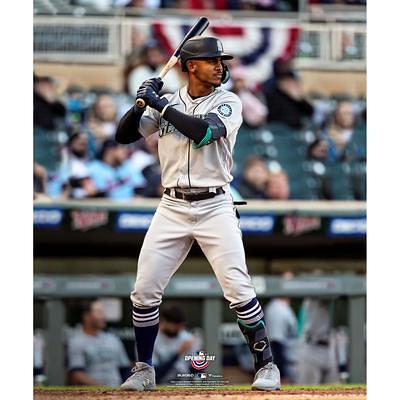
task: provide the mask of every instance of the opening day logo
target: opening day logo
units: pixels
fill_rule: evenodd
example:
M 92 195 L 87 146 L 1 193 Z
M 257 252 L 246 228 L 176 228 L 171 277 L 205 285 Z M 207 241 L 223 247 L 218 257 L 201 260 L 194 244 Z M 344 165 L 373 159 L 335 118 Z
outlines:
M 185 357 L 185 361 L 190 361 L 193 368 L 197 370 L 202 370 L 206 368 L 209 364 L 210 361 L 215 361 L 215 355 L 209 355 L 204 351 L 199 351 L 192 355 L 186 355 Z

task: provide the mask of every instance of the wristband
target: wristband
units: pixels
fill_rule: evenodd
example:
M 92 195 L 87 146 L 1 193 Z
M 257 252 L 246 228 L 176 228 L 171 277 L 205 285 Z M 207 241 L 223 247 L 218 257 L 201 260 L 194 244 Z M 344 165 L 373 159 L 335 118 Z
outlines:
M 160 115 L 162 118 L 166 110 L 169 106 L 169 103 L 167 103 L 162 110 L 160 114 Z

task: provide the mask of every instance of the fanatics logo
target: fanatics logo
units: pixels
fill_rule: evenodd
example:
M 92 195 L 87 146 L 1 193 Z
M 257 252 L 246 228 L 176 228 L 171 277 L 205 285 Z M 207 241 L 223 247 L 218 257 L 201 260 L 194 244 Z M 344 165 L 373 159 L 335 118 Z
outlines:
M 223 104 L 221 104 L 217 109 L 218 111 L 222 116 L 227 117 L 231 116 L 232 112 L 232 109 L 230 105 L 225 103 Z

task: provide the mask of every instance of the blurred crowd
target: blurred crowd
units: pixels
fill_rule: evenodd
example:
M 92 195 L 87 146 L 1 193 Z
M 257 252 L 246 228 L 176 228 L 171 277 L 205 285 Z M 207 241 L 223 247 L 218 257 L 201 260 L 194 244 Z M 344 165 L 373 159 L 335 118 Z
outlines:
M 154 135 L 128 146 L 117 144 L 113 138 L 120 118 L 133 104 L 136 91 L 143 80 L 157 75 L 167 60 L 167 56 L 160 45 L 154 40 L 147 41 L 139 36 L 131 54 L 127 57 L 125 73 L 125 91 L 116 93 L 106 87 L 94 87 L 89 90 L 72 84 L 62 94 L 58 93 L 57 82 L 51 77 L 34 75 L 34 198 L 88 198 L 99 197 L 124 200 L 140 196 L 147 197 L 160 197 L 163 190 L 160 181 L 160 171 L 157 148 L 158 136 Z M 319 93 L 306 94 L 301 79 L 293 67 L 291 60 L 278 60 L 274 63 L 272 77 L 260 84 L 249 83 L 243 68 L 236 59 L 230 65 L 231 80 L 222 87 L 239 95 L 243 105 L 243 124 L 239 136 L 264 129 L 277 123 L 294 132 L 306 130 L 313 133 L 308 140 L 307 159 L 338 164 L 365 157 L 364 151 L 360 151 L 353 141 L 355 125 L 365 124 L 366 114 L 365 100 L 347 97 L 327 98 Z M 284 168 L 271 168 L 266 154 L 246 154 L 246 159 L 235 159 L 235 163 L 239 163 L 242 168 L 235 168 L 233 185 L 237 197 L 280 200 L 296 198 L 291 191 L 292 181 Z M 173 92 L 185 84 L 185 77 L 177 66 L 166 76 L 162 93 Z M 335 196 L 323 195 L 328 199 Z

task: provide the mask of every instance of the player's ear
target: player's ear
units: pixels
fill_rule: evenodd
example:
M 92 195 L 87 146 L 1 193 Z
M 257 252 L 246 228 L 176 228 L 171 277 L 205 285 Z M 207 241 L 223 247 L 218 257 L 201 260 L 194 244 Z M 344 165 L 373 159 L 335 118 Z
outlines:
M 195 72 L 197 69 L 197 65 L 193 62 L 190 60 L 186 63 L 187 68 L 189 72 Z

